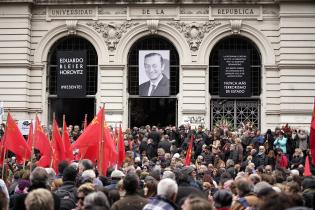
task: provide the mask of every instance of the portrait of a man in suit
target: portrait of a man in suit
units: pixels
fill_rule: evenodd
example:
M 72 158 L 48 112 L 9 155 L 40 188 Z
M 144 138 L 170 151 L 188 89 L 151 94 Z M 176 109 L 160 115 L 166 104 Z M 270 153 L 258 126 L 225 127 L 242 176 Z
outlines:
M 168 76 L 164 73 L 167 72 L 169 75 L 169 68 L 166 72 L 166 56 L 169 60 L 169 51 L 162 50 L 160 51 L 139 51 L 139 62 L 141 61 L 141 54 L 143 57 L 143 64 L 144 70 L 139 69 L 139 96 L 169 96 L 170 90 L 170 82 Z M 145 76 L 148 80 L 143 83 L 144 78 Z M 141 64 L 139 64 L 139 68 L 141 68 Z M 164 58 L 162 54 L 164 54 Z

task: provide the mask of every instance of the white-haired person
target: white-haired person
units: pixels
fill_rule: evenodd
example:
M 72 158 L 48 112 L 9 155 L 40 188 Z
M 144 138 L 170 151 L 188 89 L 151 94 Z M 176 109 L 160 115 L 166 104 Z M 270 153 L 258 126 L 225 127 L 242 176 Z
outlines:
M 173 210 L 177 209 L 175 203 L 178 190 L 178 185 L 173 179 L 167 178 L 161 180 L 158 184 L 157 189 L 157 196 L 151 199 L 149 203 L 144 206 L 143 210 Z

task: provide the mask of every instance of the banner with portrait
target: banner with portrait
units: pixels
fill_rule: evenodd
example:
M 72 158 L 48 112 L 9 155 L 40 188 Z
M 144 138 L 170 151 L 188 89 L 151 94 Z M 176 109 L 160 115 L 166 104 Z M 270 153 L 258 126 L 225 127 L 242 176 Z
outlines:
M 146 97 L 152 97 L 169 96 L 170 94 L 170 50 L 139 50 L 139 95 Z

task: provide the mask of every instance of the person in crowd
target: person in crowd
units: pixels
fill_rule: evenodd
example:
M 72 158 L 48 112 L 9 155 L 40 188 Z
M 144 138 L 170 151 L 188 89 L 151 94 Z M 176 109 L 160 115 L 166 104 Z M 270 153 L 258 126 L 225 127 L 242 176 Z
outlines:
M 212 208 L 211 204 L 207 200 L 200 197 L 193 197 L 193 196 L 185 199 L 184 204 L 181 206 L 182 210 L 212 210 Z
M 146 205 L 148 201 L 144 198 L 138 195 L 137 192 L 139 185 L 139 179 L 137 175 L 133 173 L 128 173 L 123 180 L 123 187 L 126 192 L 126 194 L 124 198 L 120 200 L 115 202 L 111 207 L 110 209 L 113 210 L 126 210 L 124 209 L 133 210 L 137 210 L 141 209 Z
M 25 204 L 26 210 L 53 210 L 55 209 L 54 204 L 54 200 L 52 194 L 49 190 L 41 188 L 37 189 L 36 189 L 29 193 L 28 194 L 25 200 Z
M 92 210 L 96 209 L 101 210 L 109 210 L 110 208 L 109 202 L 107 197 L 103 192 L 97 191 L 99 192 L 93 192 L 87 195 L 84 200 L 84 210 Z
M 173 180 L 169 178 L 165 178 L 160 181 L 157 187 L 157 195 L 154 199 L 153 197 L 150 202 L 143 207 L 143 210 L 176 210 L 177 208 L 176 204 L 175 203 L 178 190 L 178 186 L 176 182 Z
M 49 185 L 48 174 L 45 168 L 40 167 L 36 167 L 32 172 L 30 176 L 30 182 L 31 184 L 28 190 L 28 192 L 30 192 L 36 189 L 49 189 Z M 14 203 L 12 210 L 24 210 L 26 209 L 24 201 L 28 193 L 26 194 L 22 194 L 16 197 Z M 55 210 L 60 209 L 60 200 L 58 196 L 54 194 L 52 194 L 54 203 L 54 206 Z
M 298 148 L 302 151 L 304 156 L 306 156 L 306 152 L 308 148 L 308 135 L 307 135 L 305 130 L 303 129 L 299 129 L 297 133 L 298 141 Z
M 303 157 L 304 155 L 301 149 L 300 148 L 296 148 L 290 162 L 291 167 L 290 165 L 291 170 L 292 169 L 297 169 L 301 164 L 304 165 L 304 157 Z
M 77 170 L 72 166 L 68 166 L 63 170 L 63 174 L 62 179 L 63 183 L 55 192 L 55 194 L 59 197 L 60 201 L 60 210 L 70 210 L 76 207 L 76 201 L 75 197 L 76 193 L 75 181 L 77 174 Z
M 253 162 L 254 163 L 256 168 L 258 168 L 260 166 L 264 166 L 268 164 L 268 159 L 266 155 L 265 154 L 265 147 L 261 145 L 260 147 L 259 145 L 259 150 L 254 159 Z
M 274 144 L 274 145 L 276 149 L 281 149 L 284 154 L 288 153 L 287 152 L 287 139 L 288 138 L 284 137 L 283 133 L 284 134 L 281 130 L 279 133 L 279 136 L 275 139 Z
M 232 193 L 230 191 L 222 189 L 223 190 L 218 190 L 213 196 L 213 203 L 216 210 L 230 210 L 231 204 L 232 206 L 233 197 Z
M 237 180 L 235 184 L 238 198 L 239 199 L 235 201 L 231 208 L 231 210 L 239 210 L 249 208 L 256 208 L 258 207 L 258 203 L 259 201 L 257 197 L 253 192 L 254 185 L 248 180 L 245 178 L 241 178 Z
M 150 199 L 151 199 L 157 195 L 157 186 L 158 182 L 154 179 L 150 179 L 146 181 L 145 180 L 144 191 L 144 197 Z
M 84 200 L 87 195 L 96 191 L 95 188 L 95 186 L 91 183 L 84 183 L 86 184 L 82 184 L 77 190 L 77 195 L 76 199 L 77 201 L 75 210 L 84 210 Z
M 286 155 L 284 154 L 283 153 L 282 149 L 280 148 L 277 149 L 276 162 L 276 168 L 281 168 L 286 169 L 288 166 L 288 159 Z
M 125 175 L 122 171 L 118 170 L 114 170 L 113 172 L 112 170 L 111 177 L 111 183 L 108 185 L 104 187 L 109 190 L 113 189 L 117 189 L 117 184 Z

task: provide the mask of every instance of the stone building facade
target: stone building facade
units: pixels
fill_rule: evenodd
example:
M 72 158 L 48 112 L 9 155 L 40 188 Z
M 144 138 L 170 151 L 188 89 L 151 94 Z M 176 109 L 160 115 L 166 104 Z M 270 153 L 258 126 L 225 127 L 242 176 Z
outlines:
M 236 127 L 242 122 L 250 121 L 263 130 L 287 123 L 296 127 L 309 127 L 315 92 L 315 1 L 271 0 L 252 0 L 248 1 L 220 0 L 181 1 L 163 0 L 123 0 L 119 1 L 85 0 L 72 1 L 64 0 L 1 0 L 0 5 L 0 101 L 4 101 L 6 111 L 10 111 L 16 119 L 33 119 L 37 112 L 45 125 L 49 123 L 55 108 L 71 115 L 77 113 L 71 111 L 82 105 L 91 110 L 92 115 L 105 103 L 107 121 L 112 124 L 123 122 L 123 127 L 138 126 L 135 122 L 146 114 L 146 119 L 155 118 L 150 114 L 161 108 L 161 115 L 170 115 L 174 120 L 170 123 L 178 125 L 183 123 L 202 124 L 209 128 L 223 120 L 227 120 Z M 94 60 L 86 65 L 92 69 L 88 77 L 92 82 L 86 83 L 91 89 L 84 99 L 67 99 L 59 101 L 54 88 L 55 51 L 59 49 L 74 50 L 88 48 L 88 58 Z M 137 57 L 134 52 L 142 49 L 158 50 L 163 49 L 170 50 L 175 61 L 170 61 L 171 71 L 171 96 L 152 99 L 140 97 L 137 93 Z M 219 73 L 216 54 L 222 49 L 250 49 L 250 58 L 257 60 L 251 65 L 251 83 L 256 92 L 249 97 L 222 97 L 217 91 L 221 79 L 215 78 Z M 158 104 L 164 103 L 162 108 Z

